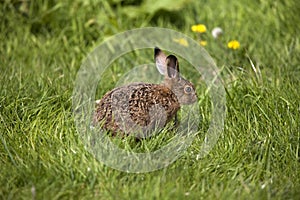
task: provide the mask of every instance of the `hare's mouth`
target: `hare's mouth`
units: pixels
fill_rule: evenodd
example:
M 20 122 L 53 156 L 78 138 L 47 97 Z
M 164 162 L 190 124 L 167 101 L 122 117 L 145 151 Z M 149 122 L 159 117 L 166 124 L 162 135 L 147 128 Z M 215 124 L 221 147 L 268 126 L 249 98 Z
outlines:
M 197 97 L 195 94 L 192 98 L 190 98 L 189 104 L 192 104 L 196 102 L 198 98 Z
M 189 96 L 182 96 L 182 97 L 178 99 L 181 106 L 182 105 L 189 105 L 195 103 L 198 99 L 196 95 L 193 95 Z

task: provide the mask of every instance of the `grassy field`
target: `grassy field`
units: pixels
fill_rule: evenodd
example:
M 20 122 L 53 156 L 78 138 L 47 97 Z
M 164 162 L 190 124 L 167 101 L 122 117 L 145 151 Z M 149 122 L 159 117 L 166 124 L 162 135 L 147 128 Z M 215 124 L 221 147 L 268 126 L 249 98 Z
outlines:
M 134 0 L 124 2 L 120 0 L 100 1 L 93 0 L 39 1 L 6 0 L 0 2 L 0 129 L 0 199 L 300 199 L 300 46 L 299 3 L 295 0 L 278 1 L 264 0 L 220 1 L 216 0 L 186 1 L 176 1 L 161 0 L 159 5 L 146 0 L 141 4 Z M 72 115 L 72 93 L 77 73 L 85 57 L 107 37 L 129 29 L 152 26 L 170 28 L 197 39 L 197 34 L 191 31 L 191 25 L 206 24 L 207 32 L 200 37 L 207 42 L 205 48 L 222 70 L 222 77 L 226 91 L 227 107 L 224 131 L 217 143 L 207 156 L 200 159 L 196 157 L 201 141 L 197 139 L 180 158 L 166 168 L 154 172 L 137 174 L 123 172 L 110 168 L 99 162 L 81 146 Z M 112 89 L 123 73 L 130 68 L 133 60 L 143 63 L 152 61 L 152 49 L 119 60 L 106 72 L 110 79 L 98 90 L 99 96 Z M 223 36 L 218 42 L 213 39 L 210 32 L 217 25 L 224 30 Z M 238 40 L 241 47 L 235 51 L 226 47 L 229 40 Z M 209 103 L 204 103 L 200 105 L 200 115 L 206 116 Z M 192 72 L 186 71 L 186 75 L 193 81 L 197 81 Z M 155 142 L 147 141 L 155 146 Z

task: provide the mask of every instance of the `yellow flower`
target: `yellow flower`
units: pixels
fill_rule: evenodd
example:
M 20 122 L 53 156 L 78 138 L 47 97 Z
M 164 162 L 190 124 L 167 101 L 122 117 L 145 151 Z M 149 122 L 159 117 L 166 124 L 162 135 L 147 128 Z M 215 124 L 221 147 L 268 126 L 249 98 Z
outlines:
M 173 39 L 173 41 L 179 43 L 181 45 L 186 47 L 189 46 L 187 40 L 183 38 L 178 38 L 180 39 Z
M 228 42 L 227 46 L 229 47 L 227 48 L 234 49 L 235 50 L 240 48 L 240 44 L 237 40 L 233 40 L 229 42 Z
M 203 40 L 198 43 L 202 46 L 206 46 L 207 45 L 207 41 L 205 41 Z
M 199 24 L 197 25 L 193 25 L 191 28 L 192 31 L 195 32 L 202 33 L 206 32 L 206 26 L 203 24 Z

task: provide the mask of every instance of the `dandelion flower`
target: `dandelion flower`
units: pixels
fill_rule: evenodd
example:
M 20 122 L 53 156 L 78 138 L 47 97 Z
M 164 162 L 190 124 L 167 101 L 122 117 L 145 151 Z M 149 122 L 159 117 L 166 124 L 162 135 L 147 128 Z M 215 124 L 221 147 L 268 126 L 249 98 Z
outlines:
M 180 39 L 173 39 L 173 41 L 181 45 L 186 47 L 189 46 L 187 40 L 183 38 L 178 38 Z
M 206 32 L 206 26 L 203 24 L 199 24 L 197 25 L 193 25 L 191 28 L 192 31 L 195 32 L 202 33 Z
M 207 45 L 207 41 L 202 40 L 198 43 L 202 46 L 206 46 Z
M 219 27 L 215 27 L 212 31 L 212 36 L 216 39 L 222 35 L 223 34 L 223 30 Z
M 240 44 L 237 40 L 233 40 L 229 42 L 228 42 L 227 46 L 229 47 L 227 48 L 234 49 L 235 50 L 240 48 Z

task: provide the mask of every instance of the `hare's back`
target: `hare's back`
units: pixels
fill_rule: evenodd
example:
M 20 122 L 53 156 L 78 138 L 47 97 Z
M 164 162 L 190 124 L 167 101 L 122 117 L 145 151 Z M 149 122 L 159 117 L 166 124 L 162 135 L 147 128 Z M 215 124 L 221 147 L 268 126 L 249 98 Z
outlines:
M 122 116 L 127 116 L 137 124 L 141 126 L 146 126 L 150 123 L 151 119 L 150 113 L 153 108 L 158 106 L 159 108 L 164 110 L 168 122 L 176 113 L 180 107 L 178 100 L 174 93 L 168 88 L 162 85 L 156 84 L 134 83 L 129 85 L 120 87 L 113 90 L 104 95 L 102 99 L 97 104 L 96 112 L 93 120 L 100 121 L 105 120 L 104 127 L 110 129 L 117 129 L 116 125 L 113 118 L 113 112 L 121 113 Z

